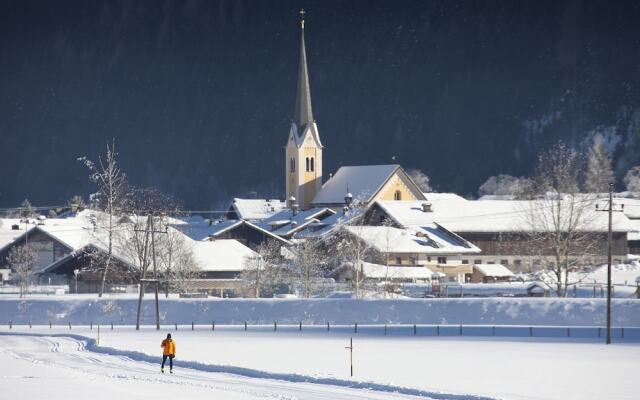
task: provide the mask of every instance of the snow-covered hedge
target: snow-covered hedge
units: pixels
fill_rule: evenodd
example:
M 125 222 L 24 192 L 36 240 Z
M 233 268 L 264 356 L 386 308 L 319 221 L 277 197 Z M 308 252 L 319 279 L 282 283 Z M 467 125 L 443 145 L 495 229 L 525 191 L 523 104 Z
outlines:
M 197 324 L 239 324 L 244 322 L 270 324 L 274 322 L 287 323 L 324 324 L 328 322 L 340 324 L 350 324 L 356 322 L 363 324 L 489 324 L 532 325 L 585 326 L 605 325 L 605 299 L 510 298 L 415 299 L 360 300 L 356 299 L 246 299 L 211 299 L 160 299 L 161 317 L 164 324 L 189 324 L 193 321 Z M 43 296 L 30 299 L 0 299 L 0 324 L 24 324 L 30 321 L 36 324 L 67 324 L 112 323 L 120 325 L 135 323 L 137 299 L 131 298 L 83 298 Z M 640 299 L 613 299 L 613 326 L 640 327 Z M 154 304 L 151 298 L 143 302 L 143 323 L 154 324 Z

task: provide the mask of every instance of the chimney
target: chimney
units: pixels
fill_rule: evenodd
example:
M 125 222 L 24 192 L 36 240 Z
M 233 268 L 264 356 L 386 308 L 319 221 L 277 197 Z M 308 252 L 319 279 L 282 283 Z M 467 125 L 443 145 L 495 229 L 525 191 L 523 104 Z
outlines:
M 429 202 L 424 202 L 426 203 L 422 203 L 422 211 L 426 213 L 432 212 L 432 204 Z

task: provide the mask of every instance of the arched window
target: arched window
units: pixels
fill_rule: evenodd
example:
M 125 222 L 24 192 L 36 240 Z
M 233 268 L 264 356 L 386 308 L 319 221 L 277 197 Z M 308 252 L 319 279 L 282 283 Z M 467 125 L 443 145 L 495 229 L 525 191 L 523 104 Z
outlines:
M 401 193 L 398 189 L 396 192 L 395 190 L 394 196 L 394 200 L 401 200 Z
M 313 173 L 314 169 L 314 158 L 312 158 L 314 157 L 310 158 L 310 171 L 312 171 Z
M 310 160 L 307 156 L 306 161 L 306 172 L 309 172 L 310 170 Z
M 291 157 L 293 158 L 290 158 L 290 172 L 295 172 L 295 167 L 296 169 L 295 162 L 295 158 Z

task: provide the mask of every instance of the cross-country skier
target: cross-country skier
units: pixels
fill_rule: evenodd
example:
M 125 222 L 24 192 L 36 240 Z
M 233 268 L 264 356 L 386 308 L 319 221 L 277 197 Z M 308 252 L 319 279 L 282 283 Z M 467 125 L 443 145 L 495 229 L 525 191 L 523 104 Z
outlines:
M 176 347 L 175 342 L 171 339 L 171 334 L 167 334 L 167 338 L 162 341 L 161 346 L 163 349 L 163 355 L 161 367 L 161 372 L 164 373 L 164 367 L 167 357 L 169 358 L 170 373 L 172 373 L 173 363 L 173 359 L 175 356 Z

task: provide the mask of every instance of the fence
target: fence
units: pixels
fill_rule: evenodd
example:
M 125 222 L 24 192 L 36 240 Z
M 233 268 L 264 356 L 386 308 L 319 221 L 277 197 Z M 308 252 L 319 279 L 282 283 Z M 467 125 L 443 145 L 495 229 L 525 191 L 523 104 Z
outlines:
M 217 324 L 213 321 L 205 324 L 195 321 L 190 324 L 165 323 L 160 327 L 164 330 L 187 331 L 219 331 L 240 333 L 245 332 L 294 332 L 356 335 L 365 335 L 399 337 L 461 337 L 498 337 L 569 338 L 586 339 L 605 338 L 607 328 L 598 326 L 551 326 L 533 325 L 529 326 L 517 325 L 480 325 L 446 324 L 433 325 L 423 324 L 368 324 L 364 325 L 356 323 L 350 324 L 303 324 L 303 322 L 282 324 L 275 321 L 271 324 L 251 324 L 247 322 L 239 324 Z M 11 320 L 4 325 L 4 329 L 31 329 L 38 328 L 71 330 L 76 329 L 86 329 L 93 330 L 99 327 L 104 330 L 116 330 L 126 328 L 130 329 L 132 325 L 103 324 L 99 325 L 91 322 L 80 325 L 74 325 L 70 322 L 41 324 L 39 325 L 28 323 L 15 324 Z M 612 327 L 612 338 L 631 340 L 640 340 L 640 327 Z M 142 325 L 143 330 L 155 329 L 155 325 Z

